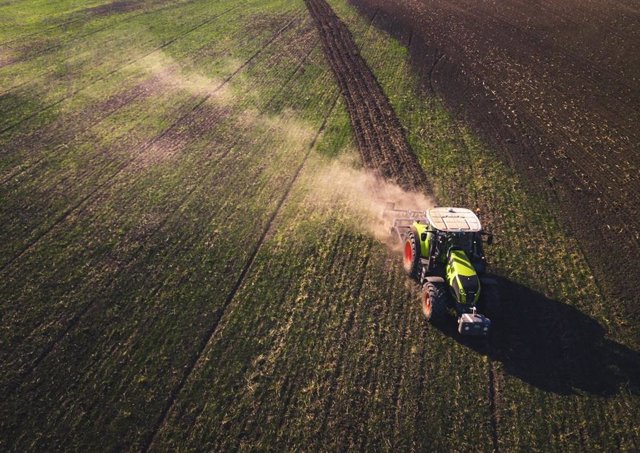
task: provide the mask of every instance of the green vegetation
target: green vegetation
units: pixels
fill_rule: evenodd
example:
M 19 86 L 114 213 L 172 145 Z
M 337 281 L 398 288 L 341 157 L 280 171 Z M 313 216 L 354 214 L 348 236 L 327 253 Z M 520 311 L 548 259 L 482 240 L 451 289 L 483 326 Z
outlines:
M 499 448 L 505 450 L 635 449 L 639 400 L 623 385 L 606 399 L 578 388 L 573 395 L 548 390 L 512 371 L 510 361 L 493 360 L 425 323 L 416 300 L 417 289 L 406 283 L 398 258 L 357 226 L 351 206 L 340 197 L 341 185 L 319 185 L 317 176 L 333 163 L 354 158 L 349 120 L 303 1 L 146 2 L 142 8 L 91 15 L 80 2 L 33 1 L 1 4 L 0 16 L 12 19 L 0 28 L 0 58 L 25 58 L 0 67 L 0 143 L 0 273 L 0 389 L 0 446 L 3 450 L 102 449 L 192 449 L 493 449 L 492 419 L 497 420 Z M 410 141 L 435 186 L 439 203 L 479 206 L 499 241 L 487 253 L 496 270 L 515 284 L 586 313 L 607 329 L 608 339 L 638 349 L 615 310 L 602 304 L 576 242 L 562 233 L 543 201 L 528 194 L 516 176 L 446 113 L 437 100 L 418 96 L 404 48 L 369 24 L 341 0 L 330 3 L 349 26 L 407 130 Z M 490 380 L 498 381 L 499 399 L 487 398 Z

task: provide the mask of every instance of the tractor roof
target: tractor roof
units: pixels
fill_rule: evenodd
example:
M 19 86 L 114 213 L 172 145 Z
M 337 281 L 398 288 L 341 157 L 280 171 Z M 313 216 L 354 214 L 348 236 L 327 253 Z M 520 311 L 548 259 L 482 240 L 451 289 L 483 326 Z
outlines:
M 427 219 L 432 226 L 438 230 L 446 232 L 476 232 L 481 231 L 481 224 L 478 218 L 474 212 L 465 208 L 441 207 L 431 209 L 427 211 Z

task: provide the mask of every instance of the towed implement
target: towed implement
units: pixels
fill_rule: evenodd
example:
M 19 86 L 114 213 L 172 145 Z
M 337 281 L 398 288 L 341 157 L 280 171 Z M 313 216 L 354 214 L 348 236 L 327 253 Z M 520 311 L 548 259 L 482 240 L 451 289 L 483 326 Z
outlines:
M 457 318 L 459 333 L 465 335 L 487 335 L 491 327 L 491 320 L 484 314 L 496 312 L 498 303 L 497 283 L 484 275 L 486 270 L 486 260 L 483 249 L 483 243 L 491 244 L 493 239 L 492 235 L 483 231 L 480 221 L 474 212 L 465 208 L 439 207 L 423 211 L 397 210 L 391 203 L 385 212 L 395 214 L 391 227 L 391 234 L 403 244 L 403 267 L 408 276 L 420 284 L 422 288 L 421 301 L 423 313 L 430 322 L 443 322 L 449 313 L 454 313 Z

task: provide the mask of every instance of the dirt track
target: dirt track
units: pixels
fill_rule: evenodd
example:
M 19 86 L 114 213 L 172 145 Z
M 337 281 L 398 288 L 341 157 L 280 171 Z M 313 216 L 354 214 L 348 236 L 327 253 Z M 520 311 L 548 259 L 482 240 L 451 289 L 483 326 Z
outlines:
M 640 37 L 640 9 L 631 2 L 582 3 L 574 1 L 567 3 L 547 2 L 524 3 L 516 1 L 492 3 L 457 0 L 453 2 L 435 1 L 384 2 L 377 0 L 356 0 L 355 4 L 369 16 L 376 15 L 376 24 L 392 32 L 409 46 L 414 62 L 424 81 L 425 88 L 441 95 L 452 110 L 465 117 L 492 147 L 499 151 L 504 161 L 526 176 L 532 186 L 557 206 L 565 227 L 577 237 L 605 293 L 624 304 L 629 315 L 638 312 L 640 269 L 636 264 L 640 246 L 640 228 L 637 223 L 640 212 L 640 180 L 637 147 L 640 142 L 640 60 L 634 47 Z
M 346 26 L 339 20 L 331 8 L 324 0 L 307 0 L 306 3 L 320 33 L 324 52 L 340 86 L 347 107 L 357 143 L 364 165 L 385 178 L 397 182 L 406 189 L 423 191 L 428 190 L 428 184 L 424 173 L 407 142 L 399 122 L 384 92 L 360 55 L 358 48 Z

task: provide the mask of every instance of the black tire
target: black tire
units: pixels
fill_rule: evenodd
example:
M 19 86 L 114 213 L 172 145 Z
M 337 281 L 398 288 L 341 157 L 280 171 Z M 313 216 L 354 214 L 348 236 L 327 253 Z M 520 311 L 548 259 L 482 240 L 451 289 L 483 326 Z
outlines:
M 428 321 L 433 323 L 443 321 L 446 317 L 447 313 L 446 300 L 447 294 L 445 289 L 442 284 L 427 283 L 423 285 L 421 300 L 423 312 Z
M 497 318 L 500 313 L 500 307 L 501 303 L 499 290 L 497 285 L 493 284 L 484 284 L 481 288 L 479 308 L 480 312 L 490 318 Z
M 408 234 L 403 247 L 403 267 L 407 275 L 412 279 L 417 280 L 420 278 L 421 266 L 420 262 L 421 254 L 419 239 L 416 232 L 412 231 L 408 233 Z

